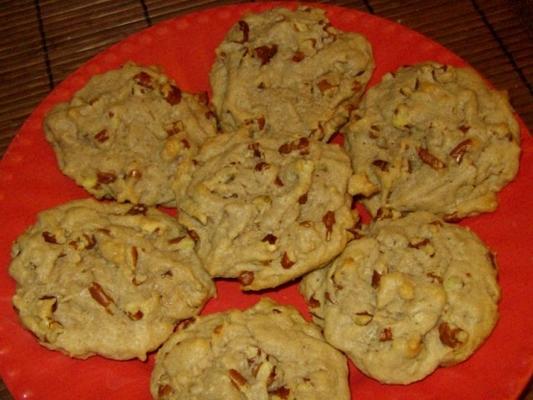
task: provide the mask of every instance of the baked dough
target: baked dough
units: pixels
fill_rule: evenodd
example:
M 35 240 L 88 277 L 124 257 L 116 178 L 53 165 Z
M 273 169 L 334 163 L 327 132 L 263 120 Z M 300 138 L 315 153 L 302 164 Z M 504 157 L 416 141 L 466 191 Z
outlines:
M 35 334 L 41 344 L 50 349 L 59 350 L 72 357 L 83 358 L 96 354 L 109 358 L 121 360 L 133 358 L 146 359 L 146 353 L 155 350 L 168 338 L 177 322 L 197 314 L 205 303 L 215 292 L 214 284 L 208 274 L 202 268 L 193 250 L 193 241 L 175 219 L 154 209 L 139 205 L 101 203 L 94 200 L 78 200 L 40 213 L 37 222 L 18 238 L 13 247 L 13 258 L 9 271 L 18 284 L 13 303 L 24 326 Z
M 158 352 L 151 380 L 151 392 L 154 399 L 221 400 L 292 400 L 296 399 L 315 400 L 346 400 L 350 398 L 347 363 L 343 355 L 325 342 L 318 328 L 311 323 L 305 321 L 294 308 L 280 305 L 265 297 L 254 306 L 244 311 L 234 310 L 198 318 L 190 324 L 186 324 L 173 335 Z
M 263 135 L 267 132 L 289 136 L 307 136 L 326 141 L 346 122 L 350 111 L 357 106 L 374 68 L 372 52 L 369 42 L 360 34 L 340 31 L 331 26 L 323 9 L 302 7 L 293 11 L 283 8 L 275 8 L 266 12 L 247 15 L 232 27 L 216 51 L 216 59 L 210 73 L 210 81 L 213 93 L 212 100 L 224 130 L 231 131 L 244 125 L 251 126 Z
M 467 359 L 481 344 L 491 332 L 498 318 L 497 304 L 500 296 L 496 267 L 492 254 L 474 234 L 467 229 L 443 222 L 432 214 L 420 212 L 395 220 L 385 219 L 362 229 L 360 239 L 350 242 L 344 252 L 328 267 L 311 273 L 303 279 L 300 288 L 306 299 L 317 323 L 323 327 L 326 341 L 346 353 L 363 373 L 384 383 L 407 384 L 421 379 L 433 372 L 439 366 L 449 366 Z
M 519 127 L 505 95 L 489 88 L 473 70 L 432 63 L 425 63 L 402 68 L 384 76 L 382 82 L 368 91 L 358 110 L 353 113 L 350 124 L 344 130 L 347 147 L 355 173 L 350 185 L 350 193 L 363 196 L 363 202 L 374 215 L 390 209 L 406 212 L 421 210 L 429 211 L 450 220 L 495 210 L 497 206 L 496 193 L 517 175 L 519 159 Z
M 53 145 L 61 170 L 96 197 L 149 205 L 161 204 L 174 206 L 174 197 L 169 183 L 180 160 L 195 153 L 198 147 L 207 138 L 216 134 L 216 119 L 214 113 L 208 108 L 206 95 L 194 95 L 183 92 L 167 77 L 154 67 L 141 67 L 129 62 L 120 69 L 94 76 L 85 87 L 76 93 L 70 102 L 57 104 L 45 118 L 44 127 L 47 140 Z
M 304 137 L 290 141 L 271 136 L 254 139 L 244 129 L 236 133 L 220 135 L 206 142 L 194 159 L 185 161 L 179 165 L 176 174 L 175 188 L 179 219 L 197 239 L 197 252 L 208 272 L 215 277 L 239 278 L 244 290 L 256 290 L 275 287 L 324 265 L 341 252 L 352 235 L 346 230 L 353 226 L 355 218 L 351 211 L 351 198 L 346 191 L 351 171 L 349 158 L 340 146 L 324 143 Z

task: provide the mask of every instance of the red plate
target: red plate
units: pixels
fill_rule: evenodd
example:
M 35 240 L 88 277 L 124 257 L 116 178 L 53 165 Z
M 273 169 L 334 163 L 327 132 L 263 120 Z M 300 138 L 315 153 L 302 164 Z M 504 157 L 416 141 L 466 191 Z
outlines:
M 200 91 L 208 89 L 208 72 L 214 58 L 214 50 L 228 29 L 244 12 L 264 10 L 273 7 L 272 3 L 257 3 L 215 8 L 166 21 L 132 36 L 95 57 L 70 76 L 39 105 L 17 134 L 0 165 L 0 208 L 2 215 L 0 255 L 0 373 L 14 397 L 25 399 L 149 399 L 149 379 L 153 364 L 153 355 L 148 362 L 132 361 L 122 362 L 93 357 L 86 361 L 75 360 L 41 347 L 30 333 L 22 328 L 10 303 L 16 285 L 8 275 L 11 243 L 33 222 L 38 212 L 76 198 L 89 196 L 59 171 L 52 149 L 45 141 L 41 127 L 43 115 L 57 102 L 67 100 L 95 74 L 118 67 L 129 59 L 142 64 L 159 64 L 186 91 Z M 350 382 L 353 399 L 493 399 L 516 398 L 532 375 L 533 367 L 533 321 L 531 309 L 533 275 L 530 225 L 533 220 L 533 196 L 531 189 L 533 174 L 533 140 L 521 121 L 522 153 L 521 168 L 517 179 L 502 191 L 497 212 L 466 220 L 462 223 L 472 228 L 497 254 L 503 296 L 500 306 L 501 317 L 495 330 L 485 344 L 467 361 L 457 366 L 440 369 L 423 381 L 408 386 L 382 385 L 364 376 L 351 365 Z M 376 83 L 384 73 L 403 65 L 429 60 L 463 66 L 465 62 L 443 47 L 421 35 L 395 23 L 354 10 L 324 5 L 316 5 L 326 10 L 334 26 L 344 30 L 361 32 L 372 42 L 377 67 L 371 82 Z M 203 312 L 208 313 L 235 307 L 243 308 L 256 302 L 259 296 L 241 294 L 235 283 L 223 281 L 218 283 L 218 299 L 211 301 Z M 294 283 L 278 290 L 262 293 L 283 303 L 293 304 L 308 316 L 303 300 Z M 282 3 L 292 9 L 295 3 Z

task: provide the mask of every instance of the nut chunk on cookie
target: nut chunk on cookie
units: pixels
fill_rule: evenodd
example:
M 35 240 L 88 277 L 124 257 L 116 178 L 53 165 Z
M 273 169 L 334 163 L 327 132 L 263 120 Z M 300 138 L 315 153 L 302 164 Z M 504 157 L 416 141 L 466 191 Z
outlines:
M 491 253 L 473 233 L 461 227 L 443 222 L 431 213 L 418 212 L 396 220 L 384 219 L 360 230 L 360 238 L 350 243 L 345 250 L 330 266 L 307 275 L 300 286 L 316 322 L 323 327 L 326 340 L 335 347 L 345 352 L 363 373 L 384 383 L 407 384 L 421 379 L 430 374 L 439 366 L 449 366 L 465 360 L 479 347 L 495 326 L 498 316 L 497 304 L 500 296 L 496 267 Z
M 347 121 L 350 111 L 356 107 L 374 68 L 371 46 L 362 35 L 350 32 L 342 32 L 331 26 L 323 10 L 303 7 L 293 11 L 283 8 L 277 8 L 258 14 L 249 14 L 232 27 L 216 51 L 216 59 L 210 73 L 210 81 L 213 92 L 213 103 L 224 130 L 230 131 L 246 124 L 263 133 L 267 132 L 290 135 L 303 135 L 326 141 Z
M 38 222 L 19 237 L 13 247 L 13 258 L 9 271 L 18 284 L 13 303 L 24 326 L 35 334 L 41 344 L 50 349 L 59 350 L 72 357 L 85 358 L 97 354 L 109 358 L 122 360 L 134 358 L 145 359 L 146 353 L 157 349 L 171 334 L 177 322 L 195 316 L 215 291 L 214 284 L 194 253 L 192 240 L 174 218 L 143 205 L 129 205 L 100 203 L 94 200 L 79 200 L 39 213 Z
M 180 164 L 176 174 L 175 188 L 179 219 L 189 230 L 189 234 L 196 242 L 198 254 L 208 272 L 215 277 L 239 278 L 244 290 L 256 290 L 275 287 L 322 266 L 342 251 L 352 234 L 346 230 L 355 224 L 351 209 L 351 199 L 346 190 L 351 170 L 348 157 L 341 147 L 302 137 L 291 141 L 285 141 L 275 137 L 251 138 L 245 129 L 236 133 L 222 134 L 206 142 L 196 157 Z
M 512 109 L 504 95 L 488 87 L 473 70 L 432 63 L 425 63 L 402 68 L 396 72 L 385 75 L 381 82 L 367 92 L 359 109 L 352 114 L 351 121 L 344 130 L 347 148 L 351 158 L 355 174 L 350 184 L 350 192 L 367 197 L 363 201 L 373 215 L 378 215 L 380 209 L 395 209 L 399 211 L 429 211 L 450 220 L 494 210 L 497 206 L 496 193 L 515 177 L 518 169 L 519 155 L 519 126 L 513 115 Z
M 347 363 L 343 355 L 325 342 L 318 328 L 305 320 L 294 308 L 280 305 L 269 299 L 265 298 L 254 306 L 244 311 L 234 310 L 201 317 L 177 330 L 158 352 L 151 380 L 151 392 L 154 399 L 223 400 L 266 400 L 291 399 L 322 400 L 326 399 L 345 400 L 350 398 Z
M 57 105 L 46 117 L 44 124 L 47 140 L 53 145 L 61 170 L 96 197 L 153 205 L 159 204 L 174 205 L 174 197 L 168 183 L 181 159 L 195 153 L 197 148 L 207 138 L 216 134 L 216 121 L 207 104 L 207 96 L 189 94 L 181 91 L 174 82 L 153 67 L 142 67 L 129 63 L 121 68 L 93 77 L 84 88 L 77 92 L 70 102 Z

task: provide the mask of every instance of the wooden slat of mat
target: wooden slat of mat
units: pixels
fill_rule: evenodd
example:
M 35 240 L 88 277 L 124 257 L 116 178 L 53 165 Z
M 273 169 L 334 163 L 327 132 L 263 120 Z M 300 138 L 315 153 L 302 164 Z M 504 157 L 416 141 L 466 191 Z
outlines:
M 523 25 L 517 13 L 519 9 L 509 7 L 507 0 L 477 0 L 476 3 L 483 16 L 491 27 L 491 32 L 500 45 L 505 49 L 505 53 L 510 63 L 518 74 L 522 83 L 525 87 L 525 90 L 511 88 L 512 98 L 513 103 L 516 108 L 525 118 L 529 119 L 529 127 L 533 128 L 529 115 L 533 115 L 533 39 L 523 27 Z
M 533 128 L 533 96 L 518 72 L 511 63 L 506 51 L 522 55 L 524 66 L 532 61 L 529 49 L 530 41 L 512 41 L 514 47 L 504 50 L 492 32 L 491 17 L 495 17 L 495 8 L 487 6 L 501 1 L 487 0 L 476 3 L 486 20 L 482 19 L 473 2 L 436 0 L 431 2 L 422 2 L 415 0 L 408 0 L 400 2 L 393 2 L 386 0 L 370 0 L 371 6 L 378 15 L 393 19 L 434 39 L 458 54 L 466 60 L 478 70 L 498 88 L 508 90 L 512 104 L 530 128 Z M 514 13 L 508 5 L 500 4 L 500 7 L 506 8 L 508 15 Z M 501 27 L 501 36 L 508 37 L 505 25 Z M 487 7 L 485 13 L 483 7 Z
M 54 83 L 58 83 L 85 61 L 110 45 L 147 26 L 141 2 L 137 0 L 103 0 L 87 2 L 81 2 L 58 0 L 46 0 L 41 2 L 41 10 L 52 75 Z
M 103 0 L 88 2 L 56 0 L 57 1 L 40 1 L 48 46 L 53 46 L 48 55 L 55 84 L 97 52 L 151 22 L 187 12 L 221 4 L 233 3 L 242 1 L 190 0 L 155 0 L 123 1 Z M 497 51 L 499 46 L 491 31 L 476 12 L 472 12 L 472 3 L 455 4 L 442 0 L 427 2 L 414 1 L 392 2 L 386 0 L 350 1 L 325 1 L 375 12 L 391 19 L 399 19 L 407 25 L 435 39 L 460 54 L 500 87 L 510 89 L 514 103 L 531 107 L 533 96 L 523 89 L 525 84 L 516 78 L 515 68 Z M 0 94 L 0 155 L 4 150 L 14 132 L 23 120 L 48 91 L 48 78 L 37 18 L 28 18 L 35 15 L 35 0 L 0 1 Z M 493 29 L 529 82 L 533 76 L 532 41 L 525 38 L 526 31 L 517 18 L 513 18 L 509 3 L 503 0 L 477 0 L 477 4 Z M 9 399 L 7 392 L 0 383 L 0 399 Z M 520 16 L 528 22 L 526 14 L 531 15 L 531 10 L 526 7 Z M 529 1 L 510 0 L 519 7 Z M 531 128 L 531 120 L 519 109 Z M 463 13 L 465 5 L 469 11 Z M 531 393 L 526 399 L 533 399 Z M 457 15 L 454 20 L 449 15 Z
M 0 58 L 0 155 L 4 152 L 17 129 L 39 102 L 50 90 L 45 61 L 38 21 L 33 0 L 10 1 L 9 5 L 2 4 L 0 10 Z
M 228 4 L 234 4 L 248 2 L 251 0 L 204 0 L 196 1 L 172 0 L 144 0 L 151 23 L 156 23 L 162 20 L 188 12 L 196 11 L 210 7 Z M 335 0 L 331 1 L 321 1 L 325 3 L 333 4 L 343 6 L 347 6 L 360 9 L 364 11 L 369 11 L 363 0 L 358 1 L 348 0 Z

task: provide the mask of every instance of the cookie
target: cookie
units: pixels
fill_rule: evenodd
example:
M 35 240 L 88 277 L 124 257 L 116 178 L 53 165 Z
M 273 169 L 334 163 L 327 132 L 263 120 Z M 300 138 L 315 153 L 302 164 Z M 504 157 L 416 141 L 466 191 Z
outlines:
M 13 247 L 9 273 L 16 280 L 17 286 L 13 303 L 24 326 L 32 332 L 43 346 L 77 358 L 85 358 L 97 354 L 109 358 L 121 360 L 135 358 L 146 359 L 146 353 L 157 349 L 171 334 L 177 322 L 197 314 L 205 303 L 215 292 L 214 284 L 199 262 L 193 250 L 194 244 L 174 218 L 145 206 L 98 202 L 94 200 L 78 200 L 40 213 L 37 222 L 18 238 Z
M 288 135 L 307 136 L 326 141 L 347 121 L 349 113 L 357 105 L 374 68 L 371 46 L 361 34 L 340 31 L 332 27 L 323 9 L 302 7 L 293 11 L 283 8 L 277 8 L 258 14 L 248 14 L 231 28 L 223 41 L 216 50 L 216 59 L 210 72 L 210 81 L 213 95 L 212 100 L 224 130 L 231 131 L 244 125 L 252 126 L 262 134 L 266 132 Z
M 154 399 L 222 400 L 261 399 L 269 400 L 288 399 L 324 400 L 328 398 L 339 400 L 350 399 L 347 363 L 343 355 L 325 342 L 318 328 L 305 320 L 294 308 L 280 305 L 264 297 L 258 304 L 244 311 L 234 310 L 198 318 L 192 323 L 183 325 L 159 350 L 151 379 L 151 392 Z
M 194 159 L 185 161 L 178 166 L 174 187 L 176 194 L 179 221 L 188 228 L 191 236 L 197 240 L 196 250 L 206 269 L 214 277 L 238 278 L 244 290 L 255 290 L 276 287 L 324 265 L 341 252 L 352 235 L 347 229 L 353 227 L 355 218 L 351 211 L 351 198 L 346 192 L 351 170 L 348 156 L 340 146 L 324 143 L 304 137 L 287 142 L 277 137 L 250 138 L 247 129 L 231 134 L 222 134 L 206 142 Z
M 310 274 L 303 279 L 300 288 L 307 300 L 316 322 L 323 327 L 326 341 L 346 353 L 363 373 L 384 383 L 407 384 L 421 379 L 430 374 L 439 366 L 449 366 L 467 359 L 483 342 L 495 326 L 498 316 L 497 304 L 500 296 L 496 267 L 492 254 L 474 234 L 467 229 L 443 222 L 430 213 L 418 212 L 396 220 L 385 219 L 362 229 L 360 239 L 350 242 L 345 251 L 330 266 Z
M 435 63 L 425 63 L 399 69 L 396 73 L 386 74 L 381 82 L 367 92 L 359 108 L 352 116 L 350 124 L 344 130 L 347 148 L 351 158 L 355 174 L 350 184 L 350 192 L 365 197 L 363 201 L 374 216 L 388 209 L 406 212 L 422 210 L 431 212 L 450 220 L 495 210 L 497 206 L 496 193 L 515 177 L 518 169 L 519 157 L 519 127 L 505 95 L 489 88 L 475 72 L 467 68 L 456 68 Z
M 67 103 L 60 103 L 45 117 L 44 127 L 47 139 L 53 146 L 61 170 L 97 198 L 106 198 L 150 205 L 160 204 L 174 205 L 174 197 L 169 184 L 177 165 L 181 159 L 195 153 L 196 149 L 207 138 L 216 134 L 216 124 L 214 113 L 208 108 L 206 95 L 194 95 L 183 92 L 167 77 L 154 67 L 142 67 L 129 63 L 119 69 L 95 76 Z

